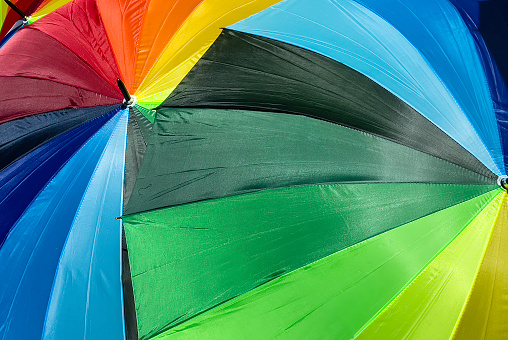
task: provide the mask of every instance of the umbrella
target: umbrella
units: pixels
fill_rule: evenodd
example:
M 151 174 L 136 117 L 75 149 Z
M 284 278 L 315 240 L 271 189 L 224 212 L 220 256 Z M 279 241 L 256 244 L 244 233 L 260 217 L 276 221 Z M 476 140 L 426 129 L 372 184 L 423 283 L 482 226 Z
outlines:
M 71 0 L 21 0 L 15 1 L 3 0 L 0 4 L 0 48 L 13 35 L 22 27 L 28 24 L 32 23 L 69 2 Z
M 502 42 L 507 33 L 507 6 L 500 2 L 432 0 L 422 4 L 406 0 L 277 1 L 141 1 L 75 0 L 20 31 L 0 49 L 0 76 L 2 172 L 0 273 L 8 279 L 0 285 L 0 333 L 3 338 L 119 338 L 126 337 L 153 338 L 397 338 L 506 337 L 506 232 L 507 222 L 506 179 L 507 51 Z M 126 235 L 123 259 L 121 255 L 122 224 Z

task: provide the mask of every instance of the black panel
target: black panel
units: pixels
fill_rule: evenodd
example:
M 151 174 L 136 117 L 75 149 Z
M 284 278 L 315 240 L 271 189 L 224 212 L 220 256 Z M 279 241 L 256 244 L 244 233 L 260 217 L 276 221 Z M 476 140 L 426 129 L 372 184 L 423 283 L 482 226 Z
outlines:
M 374 134 L 448 161 L 494 179 L 495 175 L 467 151 L 428 120 L 398 98 L 365 76 L 350 68 L 329 58 L 304 49 L 270 39 L 224 29 L 222 34 L 182 82 L 161 106 L 166 107 L 195 107 L 228 108 L 281 112 L 311 116 L 351 127 Z

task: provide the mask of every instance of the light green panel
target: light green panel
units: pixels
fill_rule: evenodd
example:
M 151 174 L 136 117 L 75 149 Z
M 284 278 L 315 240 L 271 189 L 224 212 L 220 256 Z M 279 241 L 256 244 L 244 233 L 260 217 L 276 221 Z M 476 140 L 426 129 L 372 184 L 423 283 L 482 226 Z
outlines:
M 0 29 L 2 28 L 5 18 L 7 14 L 8 7 L 6 3 L 2 0 L 0 3 Z
M 154 105 L 151 105 L 154 103 L 145 103 L 139 102 L 136 104 L 136 108 L 153 124 L 155 121 L 156 111 L 152 110 L 153 109 L 158 106 L 158 104 Z
M 496 195 L 495 191 L 425 217 L 362 242 L 274 280 L 164 333 L 157 339 L 271 339 L 275 338 L 296 339 L 350 339 L 361 327 L 396 296 L 471 220 Z
M 358 335 L 356 339 L 430 339 L 437 340 L 450 338 L 469 295 L 479 267 L 482 261 L 487 244 L 498 214 L 504 193 L 500 193 L 473 221 L 406 289 L 375 319 Z

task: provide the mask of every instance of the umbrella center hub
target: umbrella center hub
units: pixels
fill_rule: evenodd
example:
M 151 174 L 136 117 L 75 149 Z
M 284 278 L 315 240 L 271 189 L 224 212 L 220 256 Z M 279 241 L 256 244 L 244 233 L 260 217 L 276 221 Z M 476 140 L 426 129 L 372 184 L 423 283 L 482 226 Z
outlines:
M 498 178 L 497 183 L 504 189 L 508 191 L 508 177 L 507 175 L 503 175 L 499 177 Z
M 134 95 L 130 95 L 130 100 L 127 101 L 126 99 L 123 100 L 123 104 L 127 107 L 131 107 L 135 106 L 136 102 L 137 102 L 137 98 Z

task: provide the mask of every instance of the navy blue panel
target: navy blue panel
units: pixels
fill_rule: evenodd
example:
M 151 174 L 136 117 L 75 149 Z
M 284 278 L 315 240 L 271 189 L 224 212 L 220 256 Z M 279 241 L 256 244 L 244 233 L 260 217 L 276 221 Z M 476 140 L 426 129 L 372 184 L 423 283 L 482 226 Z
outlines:
M 10 229 L 37 195 L 76 151 L 111 118 L 119 109 L 115 109 L 107 114 L 82 125 L 57 137 L 28 154 L 17 161 L 0 173 L 0 217 L 0 243 L 2 245 Z
M 75 109 L 67 109 L 34 115 L 7 122 L 0 125 L 0 159 L 0 170 L 2 170 L 15 161 L 31 151 L 55 137 L 72 129 L 87 121 L 89 121 L 113 110 L 115 105 Z
M 470 30 L 474 38 L 483 63 L 488 82 L 501 135 L 501 140 L 505 166 L 508 167 L 508 91 L 507 87 L 508 81 L 508 1 L 450 0 L 455 6 Z

